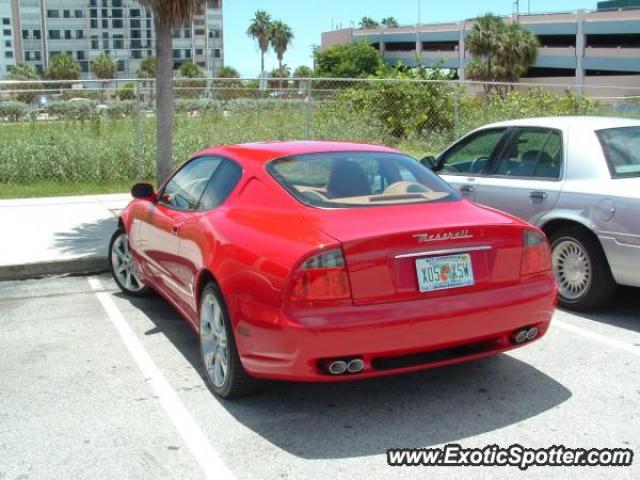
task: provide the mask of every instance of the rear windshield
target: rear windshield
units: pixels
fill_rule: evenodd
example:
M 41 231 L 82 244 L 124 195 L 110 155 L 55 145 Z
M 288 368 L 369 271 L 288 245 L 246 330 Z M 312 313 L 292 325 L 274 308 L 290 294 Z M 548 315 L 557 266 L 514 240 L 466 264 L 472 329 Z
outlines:
M 307 205 L 329 208 L 338 208 L 403 204 L 440 201 L 458 198 L 457 194 L 442 180 L 411 157 L 400 154 L 373 152 L 330 152 L 289 157 L 273 161 L 267 167 L 272 176 L 296 198 Z
M 640 126 L 628 127 L 599 130 L 597 134 L 600 140 L 612 177 L 636 177 L 640 176 Z

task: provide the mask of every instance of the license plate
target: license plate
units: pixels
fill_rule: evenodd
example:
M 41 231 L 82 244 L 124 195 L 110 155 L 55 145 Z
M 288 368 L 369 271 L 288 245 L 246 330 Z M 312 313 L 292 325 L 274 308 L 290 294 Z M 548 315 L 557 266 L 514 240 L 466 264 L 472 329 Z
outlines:
M 422 258 L 416 260 L 416 269 L 420 293 L 423 292 L 474 285 L 474 279 L 470 256 L 469 254 L 456 255 Z

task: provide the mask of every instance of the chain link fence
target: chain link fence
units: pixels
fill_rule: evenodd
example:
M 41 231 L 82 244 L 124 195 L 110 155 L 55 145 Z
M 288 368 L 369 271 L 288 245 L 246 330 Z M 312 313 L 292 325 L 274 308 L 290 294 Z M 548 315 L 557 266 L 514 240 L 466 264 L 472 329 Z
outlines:
M 446 81 L 315 79 L 175 79 L 175 105 L 174 162 L 178 165 L 199 149 L 212 145 L 273 140 L 337 140 L 388 144 L 418 157 L 439 152 L 461 135 L 486 123 L 525 117 L 557 115 L 602 115 L 640 118 L 640 88 L 590 87 L 583 89 L 568 85 L 513 84 Z M 153 180 L 155 173 L 155 144 L 156 118 L 153 80 L 135 80 L 100 82 L 1 81 L 0 89 L 0 197 L 68 193 L 94 193 L 106 191 L 126 191 L 136 179 Z

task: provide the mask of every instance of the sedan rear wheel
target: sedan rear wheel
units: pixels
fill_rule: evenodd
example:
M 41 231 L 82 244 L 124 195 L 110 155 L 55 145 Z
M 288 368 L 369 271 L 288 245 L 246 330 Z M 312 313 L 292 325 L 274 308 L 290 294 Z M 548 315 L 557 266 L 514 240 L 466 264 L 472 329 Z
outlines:
M 563 307 L 575 310 L 591 310 L 605 305 L 611 298 L 615 292 L 616 286 L 604 253 L 601 246 L 591 233 L 576 226 L 558 231 L 551 235 L 553 269 L 559 288 L 559 304 Z
M 135 296 L 142 296 L 148 294 L 150 290 L 139 278 L 126 232 L 123 228 L 118 228 L 114 233 L 111 239 L 109 249 L 110 269 L 113 277 L 116 283 L 122 291 L 128 295 Z
M 200 310 L 200 344 L 201 356 L 207 380 L 214 393 L 224 398 L 238 397 L 255 392 L 261 385 L 260 381 L 248 375 L 242 366 L 236 347 L 233 331 L 224 301 L 215 284 L 211 283 L 205 287 L 201 295 Z

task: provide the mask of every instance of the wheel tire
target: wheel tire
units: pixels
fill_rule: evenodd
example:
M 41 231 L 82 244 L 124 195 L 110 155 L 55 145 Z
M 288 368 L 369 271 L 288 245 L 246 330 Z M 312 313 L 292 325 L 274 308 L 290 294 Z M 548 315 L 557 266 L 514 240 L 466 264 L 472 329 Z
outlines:
M 222 295 L 214 283 L 209 283 L 202 291 L 200 305 L 200 326 L 199 330 L 201 359 L 208 385 L 213 392 L 220 397 L 229 399 L 248 395 L 258 392 L 263 386 L 263 382 L 247 374 L 242 365 L 238 353 L 230 318 Z M 216 354 L 226 355 L 226 370 L 223 381 L 216 377 L 215 368 Z M 215 311 L 219 311 L 222 322 L 226 347 L 215 347 L 220 344 L 220 324 L 216 326 Z M 208 316 L 207 311 L 212 313 Z
M 124 234 L 124 241 L 126 241 L 127 250 L 129 248 L 128 239 L 126 231 L 120 226 L 113 234 L 109 243 L 109 250 L 108 254 L 110 271 L 115 282 L 122 291 L 129 296 L 142 297 L 151 293 L 151 289 L 143 284 L 134 274 L 135 281 L 142 285 L 142 288 L 137 289 L 128 287 L 125 282 L 116 272 L 116 260 L 113 255 L 117 255 L 114 251 L 114 246 Z M 130 268 L 134 268 L 132 263 Z
M 553 233 L 550 237 L 554 273 L 560 289 L 559 296 L 559 305 L 564 308 L 579 311 L 586 311 L 596 309 L 608 303 L 615 293 L 617 287 L 610 270 L 604 251 L 595 237 L 589 232 L 579 227 L 571 227 L 559 230 Z M 562 272 L 562 253 L 573 254 L 573 262 L 582 262 L 587 268 L 589 278 L 586 287 L 572 291 L 565 285 L 570 285 L 570 280 L 566 280 L 567 274 Z M 575 259 L 581 256 L 583 251 L 586 257 L 579 261 Z

